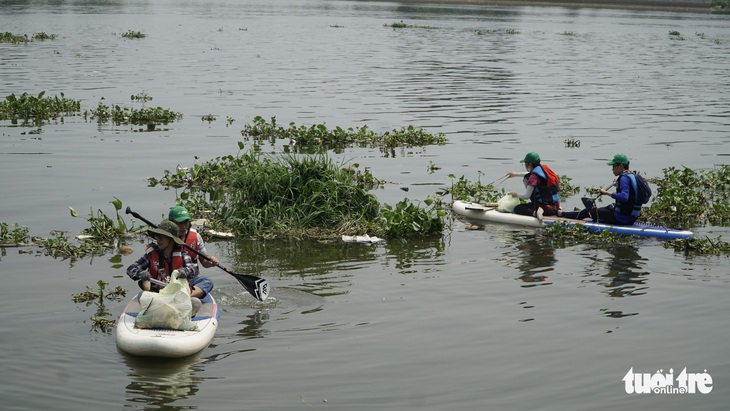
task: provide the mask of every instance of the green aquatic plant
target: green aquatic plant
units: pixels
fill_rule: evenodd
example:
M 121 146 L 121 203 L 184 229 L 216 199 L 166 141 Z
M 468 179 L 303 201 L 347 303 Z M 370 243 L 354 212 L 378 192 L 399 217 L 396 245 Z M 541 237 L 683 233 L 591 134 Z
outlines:
M 30 243 L 29 228 L 25 226 L 20 226 L 17 224 L 13 224 L 12 228 L 8 223 L 0 222 L 0 247 L 24 245 Z
M 564 143 L 566 148 L 579 148 L 580 146 L 580 140 L 576 139 L 572 137 L 570 137 L 566 139 L 565 138 Z
M 10 43 L 15 44 L 22 43 L 26 43 L 30 41 L 27 35 L 15 35 L 10 32 L 0 33 L 0 43 Z
M 103 249 L 107 248 L 98 243 L 94 242 L 85 243 L 81 245 L 77 245 L 69 243 L 67 238 L 64 233 L 57 233 L 56 237 L 38 239 L 37 244 L 45 250 L 46 255 L 56 258 L 76 260 L 76 259 L 84 257 L 90 254 L 96 254 L 101 253 Z
M 592 244 L 605 245 L 609 244 L 613 245 L 618 244 L 634 244 L 638 241 L 635 237 L 622 235 L 610 232 L 608 229 L 600 232 L 593 232 L 587 229 L 581 224 L 570 225 L 563 222 L 554 222 L 551 224 L 545 225 L 542 231 L 541 235 L 553 245 L 559 247 L 564 247 L 579 244 Z
M 397 22 L 389 24 L 384 24 L 384 27 L 387 27 L 397 29 L 413 28 L 420 29 L 435 29 L 435 27 L 422 25 L 410 25 L 405 23 L 401 20 L 400 22 Z
M 671 167 L 663 169 L 663 177 L 649 180 L 656 185 L 656 193 L 650 206 L 642 211 L 642 216 L 648 221 L 665 226 L 688 228 L 707 225 L 724 226 L 730 225 L 730 205 L 727 200 L 730 196 L 730 165 L 723 165 L 712 169 L 696 171 L 685 167 Z
M 504 31 L 508 34 L 514 35 L 519 34 L 520 34 L 520 31 L 516 29 L 508 29 Z
M 564 199 L 576 194 L 580 191 L 580 187 L 572 185 L 572 180 L 569 176 L 561 175 L 559 177 L 560 182 L 559 186 L 560 188 L 559 193 L 560 199 Z
M 143 107 L 139 109 L 123 107 L 118 105 L 108 106 L 100 101 L 97 107 L 89 112 L 87 115 L 101 124 L 110 121 L 117 125 L 125 124 L 138 125 L 146 125 L 148 130 L 154 130 L 158 124 L 166 124 L 182 119 L 184 114 L 160 107 L 153 108 L 147 107 Z
M 709 255 L 730 254 L 730 243 L 722 241 L 722 237 L 712 238 L 706 237 L 702 238 L 698 238 L 694 237 L 664 242 L 663 244 L 665 248 L 673 248 L 675 251 L 684 253 L 686 255 Z
M 126 295 L 126 290 L 118 286 L 110 292 L 106 292 L 106 288 L 109 284 L 102 280 L 97 281 L 98 290 L 94 290 L 87 286 L 84 292 L 75 295 L 71 298 L 76 303 L 84 303 L 89 307 L 92 303 L 97 307 L 94 315 L 90 318 L 92 325 L 92 331 L 100 331 L 106 333 L 110 332 L 115 325 L 116 321 L 111 318 L 111 314 L 107 309 L 105 305 L 105 300 L 121 301 Z
M 497 190 L 493 182 L 488 184 L 483 184 L 481 181 L 482 172 L 480 170 L 477 181 L 472 181 L 462 175 L 457 179 L 453 173 L 446 176 L 452 181 L 451 188 L 443 188 L 437 191 L 437 195 L 443 198 L 449 194 L 453 200 L 459 200 L 477 203 L 490 203 L 495 202 L 500 198 L 504 196 L 506 192 L 504 188 Z
M 152 101 L 153 98 L 150 96 L 144 91 L 143 91 L 139 93 L 130 97 L 132 101 L 136 101 L 140 102 L 145 103 Z
M 331 130 L 324 124 L 316 124 L 309 126 L 297 126 L 294 122 L 290 123 L 288 128 L 278 126 L 273 116 L 270 123 L 260 116 L 256 116 L 251 124 L 246 124 L 241 132 L 244 137 L 248 137 L 257 141 L 266 140 L 274 144 L 278 139 L 287 140 L 298 147 L 317 147 L 331 149 L 355 145 L 366 147 L 379 147 L 384 150 L 402 146 L 413 146 L 442 145 L 446 143 L 446 137 L 442 134 L 431 134 L 421 129 L 417 129 L 412 126 L 404 127 L 383 133 L 377 133 L 364 126 L 360 128 L 352 128 L 344 129 L 338 126 Z
M 216 118 L 214 115 L 210 114 L 206 115 L 203 115 L 201 118 L 202 121 L 208 121 L 209 123 L 216 120 Z
M 409 207 L 409 202 L 392 207 L 380 205 L 376 198 L 366 191 L 382 184 L 367 170 L 361 172 L 356 164 L 349 166 L 336 165 L 326 154 L 299 156 L 289 154 L 278 156 L 265 156 L 257 151 L 217 158 L 187 169 L 178 167 L 174 173 L 167 171 L 161 179 L 150 179 L 150 185 L 162 184 L 167 187 L 185 188 L 179 199 L 194 215 L 205 215 L 214 228 L 233 232 L 238 235 L 257 237 L 330 238 L 342 235 L 367 234 L 379 236 L 403 234 L 408 226 L 411 232 L 426 234 L 440 227 L 434 220 L 443 216 L 432 207 L 425 211 L 417 206 Z M 409 213 L 412 224 L 404 224 L 405 217 L 395 218 Z M 238 149 L 243 150 L 245 146 L 241 141 Z M 429 206 L 434 202 L 428 200 L 423 203 Z
M 417 235 L 433 235 L 442 233 L 445 226 L 445 222 L 444 218 L 446 214 L 436 201 L 434 197 L 432 195 L 422 202 L 427 207 L 422 207 L 418 204 L 410 202 L 407 198 L 395 205 L 395 207 L 385 204 L 382 209 L 382 218 L 386 236 L 390 238 L 404 238 Z
M 110 246 L 119 241 L 132 231 L 125 221 L 118 212 L 122 209 L 122 201 L 115 197 L 110 203 L 114 206 L 116 214 L 116 218 L 114 219 L 108 216 L 100 209 L 94 214 L 93 209 L 85 219 L 91 226 L 82 230 L 81 234 L 89 236 L 93 238 L 95 243 L 100 243 Z M 78 214 L 70 205 L 69 208 L 72 217 L 79 218 Z
M 128 30 L 128 31 L 120 35 L 124 38 L 129 39 L 138 39 L 145 38 L 146 34 L 136 31 Z
M 714 13 L 722 13 L 726 14 L 730 13 L 730 0 L 712 0 L 711 6 L 713 14 Z
M 45 121 L 68 115 L 75 115 L 80 114 L 80 100 L 75 100 L 66 98 L 63 92 L 59 96 L 49 97 L 45 97 L 45 91 L 42 91 L 36 96 L 24 93 L 19 96 L 12 94 L 6 96 L 4 100 L 0 102 L 0 120 L 10 120 L 15 124 L 18 120 L 33 121 L 35 125 L 39 126 Z
M 54 40 L 58 36 L 54 34 L 48 34 L 44 32 L 38 32 L 40 33 L 35 33 L 32 37 L 33 40 L 43 41 L 48 40 Z

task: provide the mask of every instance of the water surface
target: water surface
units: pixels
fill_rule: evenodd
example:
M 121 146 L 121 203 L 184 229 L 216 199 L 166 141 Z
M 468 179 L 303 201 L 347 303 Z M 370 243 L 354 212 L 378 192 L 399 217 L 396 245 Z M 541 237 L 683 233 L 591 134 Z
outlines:
M 339 162 L 356 162 L 390 183 L 374 193 L 385 203 L 422 199 L 449 183 L 448 174 L 489 182 L 516 168 L 527 151 L 538 151 L 546 163 L 581 187 L 607 185 L 612 176 L 605 162 L 617 152 L 628 153 L 633 167 L 652 177 L 671 165 L 701 169 L 727 163 L 730 147 L 727 70 L 730 24 L 724 15 L 547 7 L 431 5 L 349 1 L 222 1 L 2 2 L 0 27 L 15 34 L 54 33 L 58 39 L 21 45 L 0 44 L 0 95 L 41 92 L 82 100 L 83 110 L 100 103 L 140 107 L 129 96 L 143 91 L 154 98 L 149 104 L 183 112 L 184 119 L 153 132 L 66 117 L 37 129 L 0 122 L 0 221 L 30 226 L 32 235 L 47 236 L 52 229 L 78 233 L 87 222 L 69 217 L 69 204 L 82 214 L 100 209 L 111 215 L 114 196 L 150 219 L 160 218 L 180 193 L 147 187 L 146 177 L 236 152 L 242 126 L 258 115 L 280 122 L 389 130 L 411 125 L 447 135 L 446 146 L 398 149 L 387 155 L 377 149 L 352 149 L 330 154 Z M 727 336 L 727 257 L 684 257 L 650 239 L 622 247 L 552 246 L 537 238 L 534 230 L 494 225 L 473 232 L 456 220 L 450 233 L 439 239 L 363 244 L 278 241 L 211 244 L 209 251 L 234 270 L 266 277 L 273 287 L 271 302 L 259 306 L 224 271 L 209 269 L 223 313 L 216 339 L 200 355 L 181 361 L 144 361 L 118 353 L 112 335 L 90 331 L 95 307 L 72 303 L 71 296 L 103 280 L 136 292 L 123 270 L 144 250 L 139 242 L 130 256 L 108 255 L 71 262 L 5 248 L 0 256 L 3 285 L 0 319 L 3 409 L 271 409 L 477 409 L 612 410 L 617 408 L 719 410 L 728 404 L 730 371 L 724 349 Z M 626 395 L 622 379 L 632 366 L 635 372 L 707 371 L 716 382 L 710 395 Z M 399 21 L 432 29 L 394 29 L 383 26 Z M 145 39 L 125 40 L 120 34 L 130 30 L 146 33 Z M 109 302 L 105 308 L 116 317 L 125 302 Z M 698 233 L 716 236 L 722 228 L 697 228 Z M 262 148 L 279 154 L 287 142 Z M 579 148 L 566 148 L 565 139 L 580 140 Z M 521 184 L 513 179 L 502 186 L 515 191 Z M 579 205 L 578 197 L 565 200 L 567 208 Z M 211 113 L 218 118 L 213 123 L 200 120 Z

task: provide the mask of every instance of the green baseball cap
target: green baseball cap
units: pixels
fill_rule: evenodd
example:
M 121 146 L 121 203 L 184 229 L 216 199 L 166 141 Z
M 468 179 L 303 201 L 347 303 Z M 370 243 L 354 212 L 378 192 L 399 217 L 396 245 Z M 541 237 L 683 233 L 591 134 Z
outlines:
M 538 154 L 535 152 L 531 152 L 527 154 L 523 160 L 520 160 L 520 163 L 524 163 L 526 162 L 534 164 L 540 162 L 540 158 Z
M 191 219 L 187 209 L 182 206 L 175 206 L 170 209 L 168 217 L 170 221 L 177 222 L 182 222 Z
M 181 245 L 185 244 L 178 236 L 178 228 L 176 224 L 170 220 L 166 219 L 161 222 L 156 228 L 148 230 L 148 234 L 152 237 L 154 237 L 157 235 L 162 235 L 171 238 L 176 244 Z
M 629 161 L 626 155 L 622 154 L 616 154 L 611 161 L 607 163 L 607 164 L 612 166 L 618 164 L 628 165 Z

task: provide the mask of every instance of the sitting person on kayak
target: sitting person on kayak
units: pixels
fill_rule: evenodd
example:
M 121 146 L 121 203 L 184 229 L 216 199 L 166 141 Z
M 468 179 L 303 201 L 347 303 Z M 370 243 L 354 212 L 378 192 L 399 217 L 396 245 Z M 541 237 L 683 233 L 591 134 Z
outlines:
M 204 241 L 202 237 L 192 226 L 190 214 L 186 208 L 182 206 L 176 206 L 171 208 L 168 215 L 168 219 L 176 224 L 178 228 L 178 236 L 189 246 L 195 250 L 207 255 Z M 204 258 L 200 258 L 200 264 L 206 268 L 217 266 L 219 262 L 215 256 L 209 256 L 210 260 Z M 193 262 L 197 264 L 198 260 L 198 255 L 191 251 Z
M 178 226 L 170 220 L 163 220 L 157 228 L 147 231 L 156 241 L 148 245 L 143 256 L 127 268 L 127 275 L 134 280 L 138 281 L 140 288 L 146 291 L 158 292 L 160 287 L 150 282 L 150 277 L 168 284 L 173 271 L 177 270 L 179 275 L 186 277 L 191 288 L 191 297 L 194 314 L 201 305 L 200 299 L 204 298 L 213 287 L 212 281 L 204 277 L 200 277 L 198 267 L 193 261 L 189 253 L 182 247 L 184 243 L 178 236 Z
M 525 193 L 510 192 L 509 194 L 515 197 L 526 200 L 530 200 L 530 202 L 517 205 L 514 209 L 514 213 L 522 215 L 534 216 L 541 220 L 543 215 L 557 215 L 560 208 L 559 187 L 559 180 L 556 174 L 548 167 L 542 164 L 539 155 L 534 152 L 529 152 L 521 162 L 525 165 L 526 173 L 520 173 L 513 171 L 508 172 L 508 177 L 524 176 L 523 181 L 526 189 Z
M 593 199 L 582 199 L 586 208 L 578 212 L 566 212 L 560 211 L 557 216 L 573 219 L 583 220 L 589 217 L 596 222 L 614 225 L 632 225 L 641 214 L 641 204 L 635 201 L 637 189 L 633 186 L 631 178 L 629 176 L 629 161 L 626 155 L 622 154 L 616 154 L 611 161 L 606 164 L 612 166 L 613 175 L 617 177 L 614 183 L 617 192 L 612 193 L 603 188 L 600 189 L 600 195 L 610 195 L 616 202 L 605 207 L 597 208 Z

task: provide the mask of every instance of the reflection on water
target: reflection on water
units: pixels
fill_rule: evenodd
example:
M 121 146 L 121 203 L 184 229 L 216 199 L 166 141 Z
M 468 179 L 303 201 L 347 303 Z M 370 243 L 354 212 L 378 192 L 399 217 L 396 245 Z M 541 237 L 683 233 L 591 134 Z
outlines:
M 606 262 L 607 271 L 601 275 L 601 280 L 597 283 L 607 288 L 605 292 L 609 297 L 620 297 L 640 296 L 646 294 L 649 288 L 646 284 L 649 272 L 644 270 L 645 260 L 640 256 L 638 247 L 634 245 L 617 245 L 608 249 L 609 255 Z M 605 316 L 613 318 L 618 318 L 638 315 L 638 312 L 628 312 L 612 309 L 604 309 L 603 312 Z
M 391 265 L 398 274 L 409 274 L 414 273 L 427 274 L 440 271 L 444 263 L 445 241 L 442 236 L 424 238 L 398 239 L 371 244 L 330 240 L 325 241 L 309 240 L 298 241 L 285 239 L 269 240 L 265 241 L 244 239 L 236 242 L 221 245 L 230 258 L 235 260 L 233 271 L 245 273 L 269 279 L 285 277 L 290 279 L 299 278 L 302 282 L 288 286 L 302 291 L 322 297 L 345 294 L 349 292 L 354 271 L 369 268 L 374 261 L 381 261 L 387 270 Z M 273 288 L 272 295 L 277 298 L 277 290 Z
M 205 379 L 195 375 L 201 371 L 206 360 L 202 358 L 202 351 L 189 357 L 178 359 L 162 359 L 143 357 L 136 357 L 121 353 L 129 370 L 128 374 L 130 381 L 126 387 L 126 402 L 131 403 L 128 407 L 137 408 L 165 410 L 195 409 L 199 407 L 181 407 L 174 405 L 178 401 L 183 400 L 195 395 L 199 389 L 199 384 Z
M 550 285 L 553 283 L 548 281 L 548 277 L 547 273 L 554 271 L 556 260 L 554 247 L 548 242 L 540 238 L 533 235 L 523 236 L 515 232 L 511 242 L 502 254 L 508 265 L 516 267 L 520 273 L 517 279 L 527 284 L 521 286 L 527 288 L 539 285 Z

